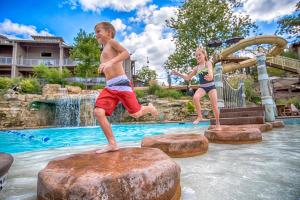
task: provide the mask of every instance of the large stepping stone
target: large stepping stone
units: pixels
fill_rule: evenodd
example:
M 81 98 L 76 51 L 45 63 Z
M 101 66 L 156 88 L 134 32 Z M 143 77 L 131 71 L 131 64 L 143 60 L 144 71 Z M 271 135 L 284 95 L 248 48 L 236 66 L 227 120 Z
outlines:
M 38 173 L 38 177 L 37 200 L 67 199 L 88 199 L 123 200 L 127 199 L 146 200 L 179 200 L 181 195 L 180 180 L 180 167 L 168 156 L 159 149 L 151 148 L 123 148 L 117 151 L 101 154 L 97 154 L 93 151 L 63 157 L 50 161 L 46 167 Z
M 254 143 L 262 141 L 262 136 L 261 131 L 257 128 L 243 128 L 235 126 L 222 126 L 222 130 L 217 130 L 213 129 L 205 131 L 204 135 L 208 138 L 209 142 L 215 143 L 234 144 L 241 144 Z
M 146 137 L 142 140 L 142 142 L 141 146 L 143 147 L 147 147 L 158 148 L 160 149 L 171 157 L 189 157 L 203 154 L 207 152 L 208 148 L 208 141 L 206 137 L 200 134 L 163 134 L 165 135 L 161 135 Z
M 274 122 L 270 122 L 274 128 L 281 128 L 285 126 L 284 122 L 282 121 L 272 121 Z
M 251 124 L 237 125 L 225 126 L 227 125 L 222 125 L 222 128 L 228 127 L 232 127 L 247 128 L 257 128 L 262 132 L 271 131 L 273 126 L 272 125 L 271 123 L 267 123 L 263 124 Z M 215 127 L 215 125 L 210 125 L 208 129 L 211 130 L 209 129 L 214 129 Z
M 0 153 L 0 192 L 3 189 L 6 183 L 6 180 L 8 172 L 12 164 L 14 159 L 13 158 L 10 154 L 2 153 Z

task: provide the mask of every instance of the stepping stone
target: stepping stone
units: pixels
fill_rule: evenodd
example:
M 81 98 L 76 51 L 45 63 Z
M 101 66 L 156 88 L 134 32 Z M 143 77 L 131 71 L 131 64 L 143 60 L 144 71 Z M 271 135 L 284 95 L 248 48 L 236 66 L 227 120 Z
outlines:
M 123 148 L 117 151 L 100 154 L 96 154 L 95 151 L 86 152 L 63 157 L 50 161 L 46 167 L 38 173 L 38 177 L 37 200 L 68 199 L 96 199 L 119 200 L 131 199 L 152 200 L 179 200 L 181 195 L 180 178 L 180 166 L 159 149 L 151 148 Z
M 271 123 L 266 123 L 264 124 L 251 124 L 237 125 L 225 126 L 227 125 L 222 125 L 222 128 L 225 127 L 223 128 L 228 127 L 232 127 L 247 128 L 257 128 L 262 132 L 264 132 L 272 130 L 272 126 L 273 127 Z M 210 125 L 209 127 L 209 131 L 210 130 L 215 128 L 215 125 Z
M 161 135 L 146 137 L 142 140 L 142 142 L 141 146 L 143 147 L 147 147 L 158 148 L 170 156 L 175 158 L 178 157 L 189 157 L 203 154 L 207 152 L 208 148 L 208 141 L 206 137 L 200 134 L 163 134 L 165 135 Z
M 6 183 L 6 180 L 8 172 L 12 164 L 14 159 L 13 158 L 10 154 L 2 153 L 0 153 L 0 192 L 3 189 Z
M 282 121 L 274 121 L 272 122 L 268 122 L 272 124 L 274 128 L 280 128 L 285 127 L 284 122 Z
M 236 126 L 222 126 L 222 130 L 215 130 L 213 129 L 205 131 L 204 135 L 208 138 L 209 142 L 215 143 L 234 144 L 241 144 L 254 143 L 262 141 L 262 136 L 261 131 L 257 128 L 243 128 Z

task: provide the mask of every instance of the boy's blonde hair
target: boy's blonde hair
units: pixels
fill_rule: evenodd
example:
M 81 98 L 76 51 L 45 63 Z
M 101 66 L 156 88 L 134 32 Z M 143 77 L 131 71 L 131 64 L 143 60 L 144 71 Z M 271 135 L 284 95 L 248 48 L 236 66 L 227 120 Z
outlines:
M 107 31 L 111 31 L 112 37 L 113 39 L 115 36 L 116 31 L 113 25 L 109 22 L 100 22 L 96 24 L 94 28 L 95 32 L 98 26 L 99 27 L 100 27 L 106 30 Z
M 199 46 L 196 50 L 196 52 L 200 52 L 204 54 L 205 58 L 205 61 L 208 61 L 208 57 L 207 52 L 204 48 L 200 47 Z

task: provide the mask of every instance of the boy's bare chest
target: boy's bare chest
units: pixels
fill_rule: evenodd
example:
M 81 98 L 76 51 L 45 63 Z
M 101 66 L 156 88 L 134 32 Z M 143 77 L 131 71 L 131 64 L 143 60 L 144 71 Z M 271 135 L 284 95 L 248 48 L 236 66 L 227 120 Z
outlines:
M 105 62 L 115 57 L 116 55 L 117 57 L 117 54 L 113 49 L 109 48 L 104 48 L 101 54 L 101 58 L 100 56 L 101 62 Z

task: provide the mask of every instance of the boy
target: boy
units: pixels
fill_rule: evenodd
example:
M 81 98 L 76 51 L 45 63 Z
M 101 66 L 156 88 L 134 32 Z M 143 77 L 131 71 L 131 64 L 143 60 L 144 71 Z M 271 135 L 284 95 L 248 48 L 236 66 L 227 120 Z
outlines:
M 149 113 L 155 118 L 158 114 L 156 109 L 150 102 L 148 106 L 143 106 L 139 104 L 130 82 L 126 75 L 122 65 L 123 61 L 130 57 L 128 51 L 115 40 L 113 39 L 115 35 L 115 29 L 111 23 L 107 22 L 101 22 L 96 24 L 94 29 L 98 43 L 102 45 L 103 49 L 100 58 L 101 63 L 98 69 L 98 73 L 104 73 L 107 82 L 106 86 L 102 91 L 96 100 L 94 112 L 103 131 L 109 143 L 105 148 L 96 151 L 96 153 L 102 153 L 119 150 L 110 125 L 110 124 L 105 116 L 110 116 L 119 102 L 120 101 L 132 117 L 138 118 Z

